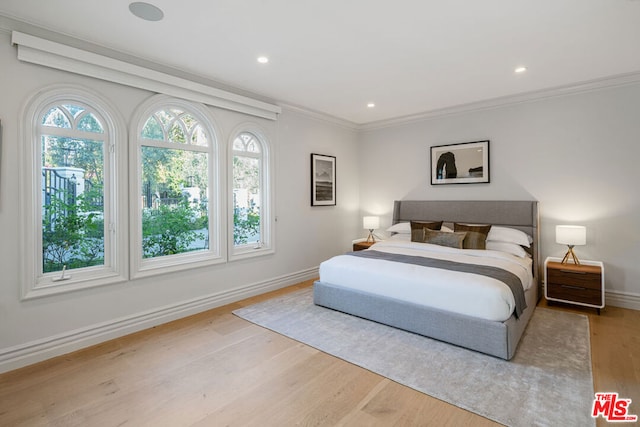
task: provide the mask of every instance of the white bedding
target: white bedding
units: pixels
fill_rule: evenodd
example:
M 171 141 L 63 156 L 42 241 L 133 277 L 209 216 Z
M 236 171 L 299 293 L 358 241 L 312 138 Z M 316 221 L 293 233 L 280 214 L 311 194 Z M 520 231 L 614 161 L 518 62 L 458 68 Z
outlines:
M 515 305 L 513 294 L 507 285 L 499 280 L 480 275 L 382 260 L 364 258 L 348 255 L 339 255 L 320 264 L 320 281 L 327 283 L 377 294 L 391 298 L 494 321 L 503 321 L 509 318 L 514 311 Z M 530 288 L 533 281 L 531 258 L 522 258 L 502 252 L 490 250 L 464 250 L 423 243 L 418 243 L 400 240 L 389 240 L 376 243 L 369 250 L 417 256 L 425 256 L 465 263 L 495 266 L 512 272 L 521 279 L 525 291 Z

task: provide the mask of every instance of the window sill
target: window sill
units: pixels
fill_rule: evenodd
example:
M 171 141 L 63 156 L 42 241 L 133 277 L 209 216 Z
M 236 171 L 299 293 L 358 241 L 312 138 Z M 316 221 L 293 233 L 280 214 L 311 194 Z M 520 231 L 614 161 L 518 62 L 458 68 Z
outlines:
M 273 254 L 275 253 L 275 249 L 271 247 L 264 246 L 260 248 L 246 247 L 248 248 L 237 249 L 229 255 L 229 261 L 231 262 L 241 260 L 254 258 Z
M 45 282 L 35 284 L 27 289 L 23 287 L 22 300 L 28 300 L 82 290 L 125 282 L 128 278 L 117 273 L 105 274 L 97 276 L 78 275 L 78 278 L 73 278 L 74 273 L 70 271 L 71 278 L 64 281 L 56 282 L 48 280 Z

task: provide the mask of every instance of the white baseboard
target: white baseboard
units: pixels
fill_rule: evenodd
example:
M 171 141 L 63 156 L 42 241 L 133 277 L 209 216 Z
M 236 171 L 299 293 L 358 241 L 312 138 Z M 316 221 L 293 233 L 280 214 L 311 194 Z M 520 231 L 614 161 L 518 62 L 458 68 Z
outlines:
M 0 349 L 0 373 L 16 369 L 113 339 L 146 329 L 181 318 L 195 314 L 267 292 L 312 279 L 318 276 L 318 267 L 308 269 L 245 286 L 240 288 L 209 295 L 125 317 L 33 341 L 9 348 Z
M 606 305 L 636 310 L 640 310 L 640 295 L 636 294 L 614 291 L 605 291 L 605 301 Z

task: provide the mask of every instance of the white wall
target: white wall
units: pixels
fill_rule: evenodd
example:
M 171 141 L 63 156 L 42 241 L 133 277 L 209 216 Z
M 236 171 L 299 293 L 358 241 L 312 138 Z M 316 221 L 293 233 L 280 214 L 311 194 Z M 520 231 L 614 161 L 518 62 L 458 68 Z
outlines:
M 477 200 L 533 199 L 539 201 L 541 214 L 542 256 L 562 256 L 567 248 L 555 243 L 555 224 L 584 224 L 587 228 L 587 245 L 575 248 L 579 258 L 604 261 L 608 302 L 625 305 L 624 301 L 640 303 L 640 194 L 638 172 L 640 157 L 640 84 L 636 84 L 441 117 L 364 132 L 361 136 L 360 192 L 362 215 L 373 213 L 384 215 L 383 224 L 390 225 L 392 201 L 401 199 L 438 200 L 470 199 Z M 490 184 L 430 186 L 429 148 L 435 145 L 483 140 L 490 139 Z
M 0 164 L 0 372 L 82 346 L 176 317 L 310 278 L 315 277 L 319 263 L 330 256 L 347 250 L 351 240 L 361 234 L 357 219 L 359 205 L 357 135 L 353 129 L 319 119 L 285 108 L 277 122 L 254 118 L 267 132 L 275 151 L 276 172 L 275 177 L 276 253 L 268 256 L 132 281 L 124 283 L 25 301 L 20 300 L 18 234 L 19 212 L 18 178 L 21 170 L 18 161 L 19 133 L 19 113 L 26 100 L 38 90 L 51 84 L 69 83 L 83 85 L 99 93 L 116 106 L 127 125 L 136 106 L 154 94 L 149 92 L 20 62 L 7 34 L 0 32 L 0 119 L 2 123 L 2 140 Z M 337 156 L 337 207 L 310 207 L 310 156 L 312 152 Z M 212 108 L 212 114 L 220 125 L 221 142 L 226 141 L 234 127 L 248 118 L 233 112 Z
M 364 236 L 359 215 L 359 157 L 356 131 L 337 125 L 330 126 L 326 122 L 285 107 L 278 123 L 280 144 L 277 161 L 278 205 L 278 229 L 279 239 L 278 250 L 294 264 L 310 257 L 317 261 L 321 261 L 339 252 L 343 252 L 350 249 L 352 239 Z M 310 175 L 311 153 L 336 156 L 336 206 L 311 206 L 311 179 Z M 295 224 L 295 227 L 286 227 L 285 224 Z

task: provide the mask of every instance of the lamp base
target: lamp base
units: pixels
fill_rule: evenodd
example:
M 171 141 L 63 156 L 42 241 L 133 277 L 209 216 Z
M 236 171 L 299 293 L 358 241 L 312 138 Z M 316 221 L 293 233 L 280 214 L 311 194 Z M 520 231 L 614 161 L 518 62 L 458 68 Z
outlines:
M 574 264 L 580 265 L 580 262 L 573 250 L 574 245 L 568 245 L 568 250 L 563 259 L 561 263 L 563 264 L 567 264 L 570 258 L 574 258 L 573 259 Z
M 366 241 L 368 243 L 375 243 L 375 238 L 373 232 L 374 231 L 373 229 L 369 229 L 369 234 Z

